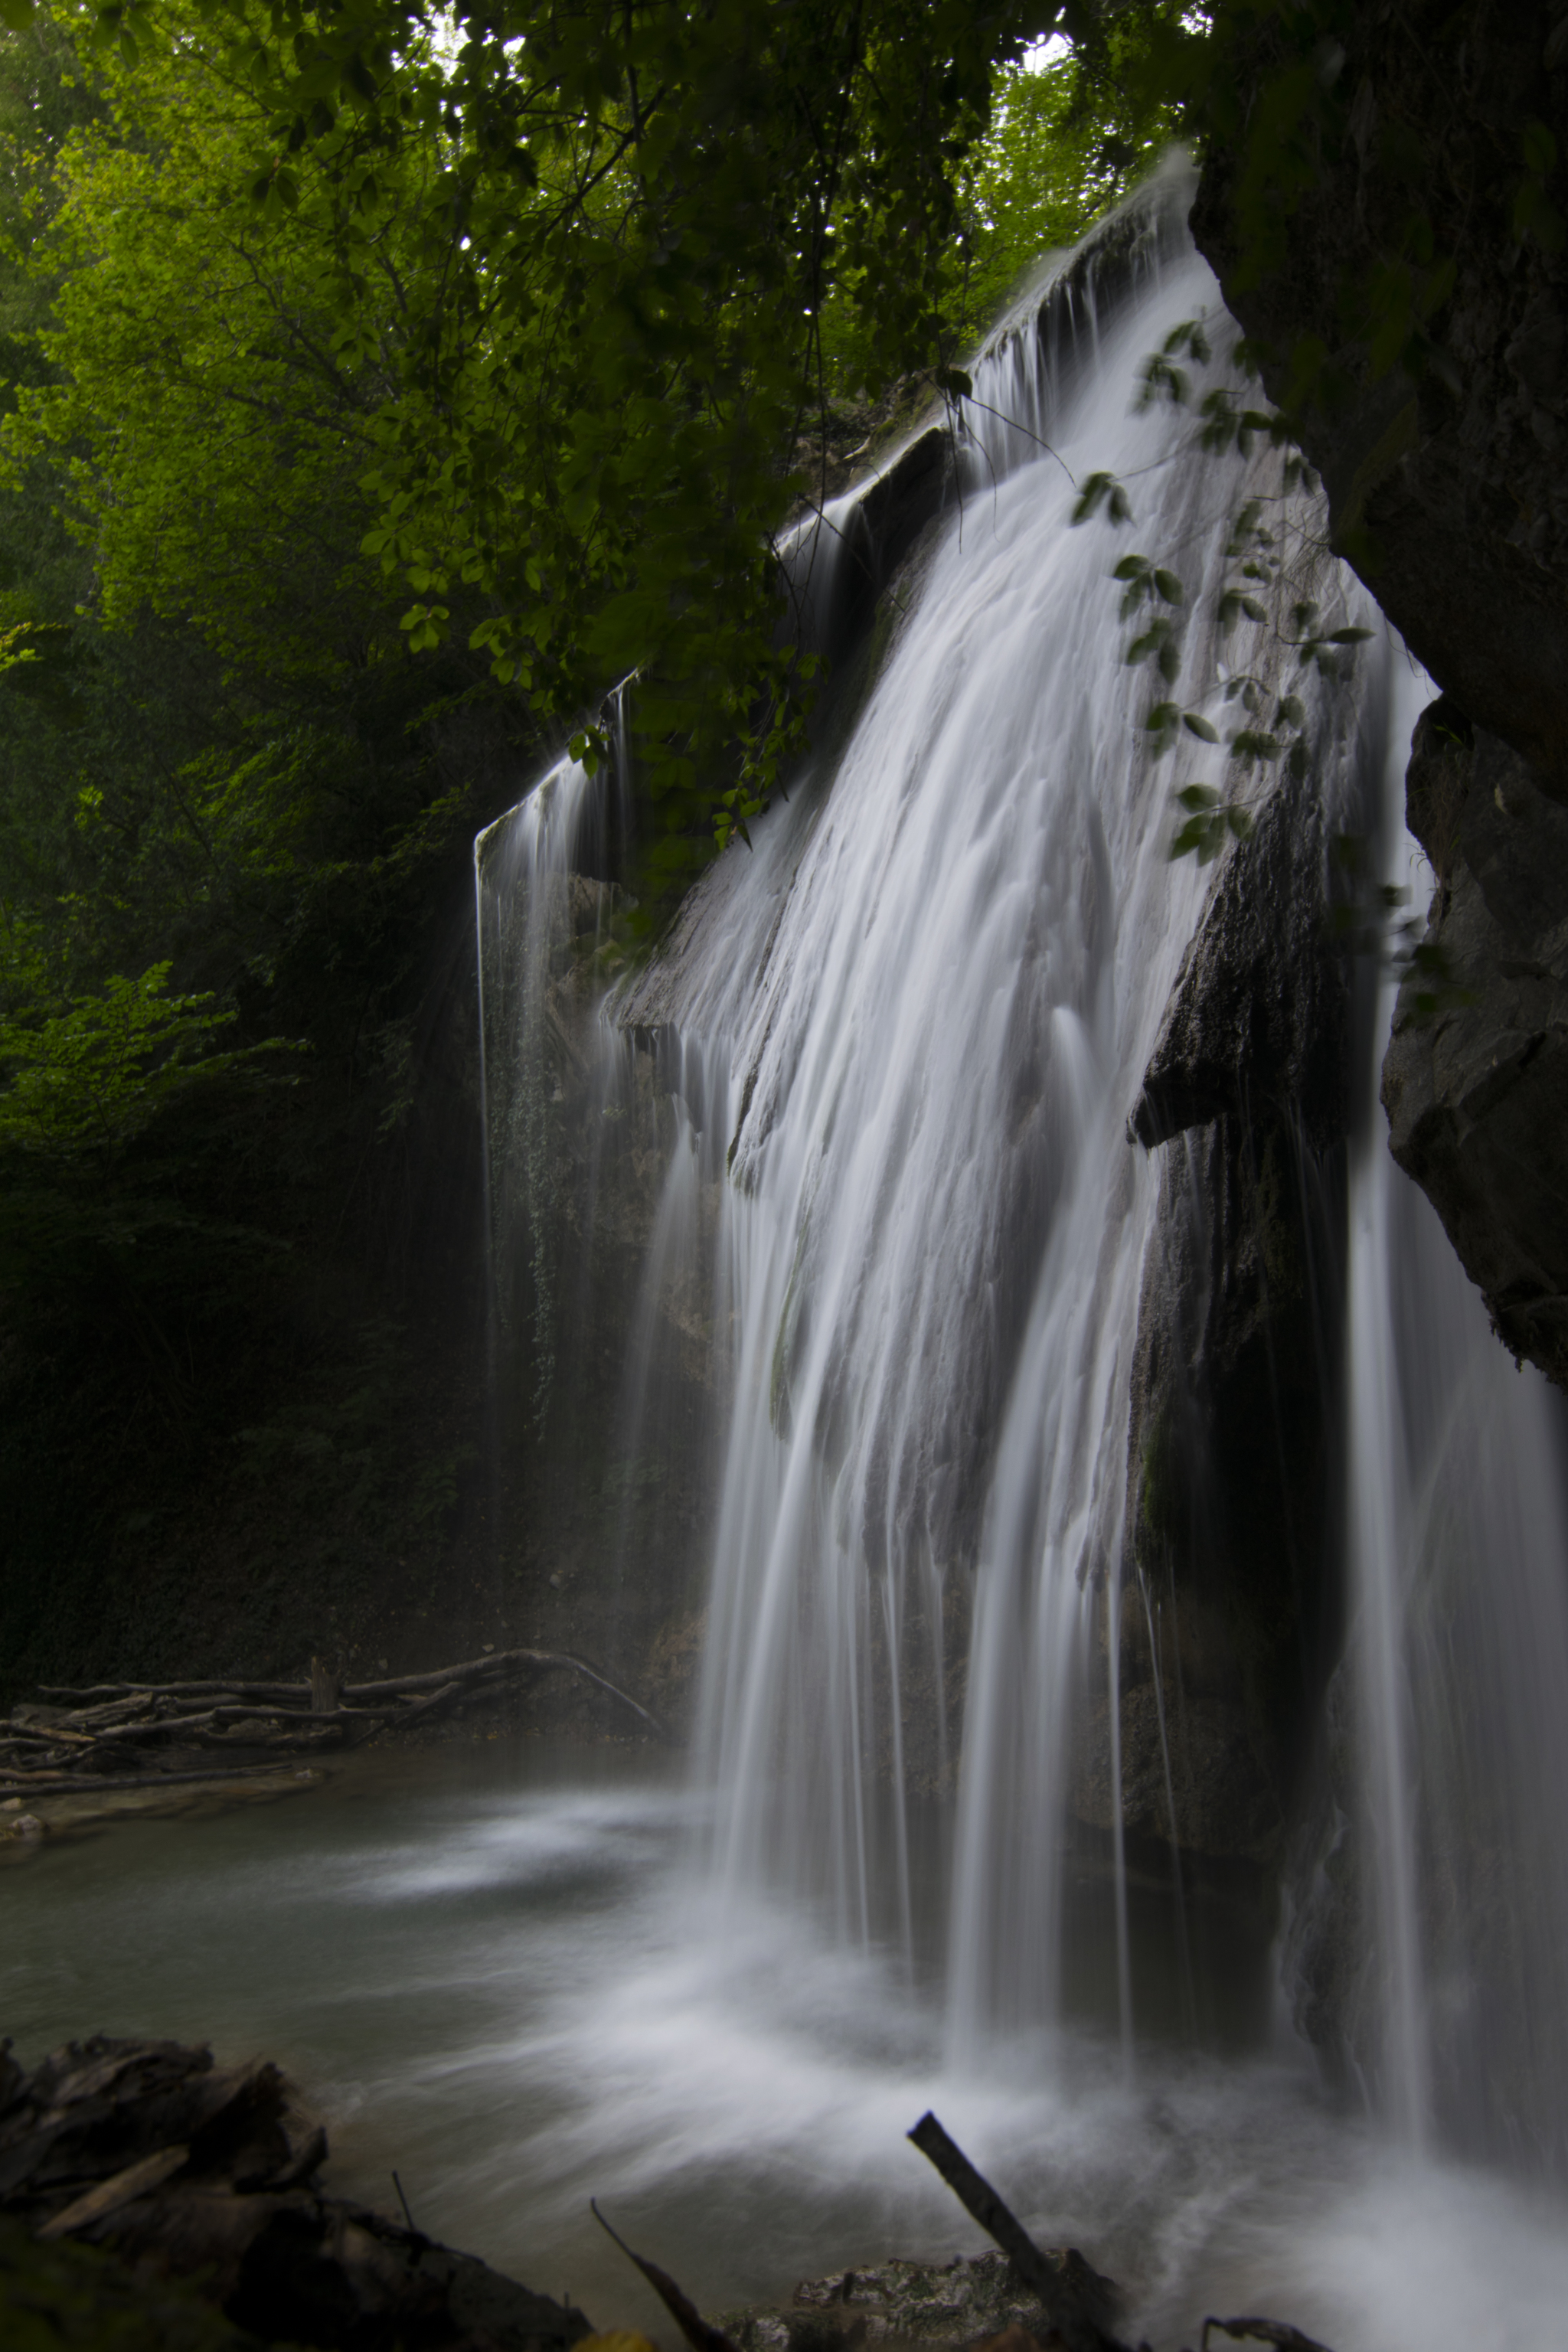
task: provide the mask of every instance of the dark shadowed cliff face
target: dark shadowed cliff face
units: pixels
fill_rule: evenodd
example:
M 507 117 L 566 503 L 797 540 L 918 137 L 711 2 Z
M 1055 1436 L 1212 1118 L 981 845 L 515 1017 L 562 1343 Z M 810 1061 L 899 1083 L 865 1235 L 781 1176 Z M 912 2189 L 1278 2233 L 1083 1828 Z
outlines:
M 1441 981 L 1414 973 L 1403 988 L 1382 1081 L 1394 1156 L 1431 1197 L 1504 1342 L 1568 1387 L 1568 809 L 1546 793 L 1523 761 L 1497 737 L 1467 727 L 1445 698 L 1421 715 L 1407 777 L 1407 816 L 1437 876 L 1426 938 L 1441 953 Z
M 1568 9 L 1537 0 L 1480 0 L 1459 6 L 1413 4 L 1319 11 L 1335 22 L 1312 57 L 1317 88 L 1293 131 L 1314 170 L 1290 209 L 1258 186 L 1242 139 L 1213 145 L 1192 219 L 1195 238 L 1220 274 L 1228 305 L 1258 347 L 1268 392 L 1293 407 L 1304 449 L 1324 476 L 1334 539 L 1447 696 L 1448 754 L 1429 730 L 1410 771 L 1411 818 L 1440 876 L 1431 933 L 1455 983 L 1424 1012 L 1407 990 L 1384 1082 L 1396 1156 L 1429 1193 L 1508 1345 L 1564 1383 L 1563 1204 L 1568 1191 L 1568 1133 L 1560 1112 L 1564 1006 L 1557 935 L 1568 899 Z M 1234 66 L 1249 124 L 1306 58 L 1276 22 L 1237 45 Z

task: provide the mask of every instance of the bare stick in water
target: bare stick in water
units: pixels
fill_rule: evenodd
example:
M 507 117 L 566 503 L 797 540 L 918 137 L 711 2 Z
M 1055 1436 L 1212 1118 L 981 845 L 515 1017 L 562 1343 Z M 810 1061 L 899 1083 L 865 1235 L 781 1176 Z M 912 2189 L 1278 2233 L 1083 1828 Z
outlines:
M 737 2348 L 723 2332 L 706 2322 L 675 2281 L 655 2264 L 635 2252 L 622 2239 L 591 2199 L 591 2210 L 605 2231 L 650 2284 L 673 2317 L 693 2352 L 737 2352 Z
M 1006 2255 L 1016 2273 L 1039 2298 L 1050 2325 L 1072 2352 L 1124 2352 L 1109 2328 L 1117 2291 L 1074 2249 L 1047 2253 L 1038 2247 L 988 2181 L 976 2170 L 930 2111 L 907 2136 L 930 2160 L 968 2211 Z

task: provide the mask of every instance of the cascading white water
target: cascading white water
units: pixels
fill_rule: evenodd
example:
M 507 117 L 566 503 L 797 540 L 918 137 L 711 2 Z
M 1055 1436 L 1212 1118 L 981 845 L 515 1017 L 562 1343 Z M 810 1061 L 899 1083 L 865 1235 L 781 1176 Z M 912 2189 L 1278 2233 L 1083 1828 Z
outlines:
M 1213 589 L 1241 486 L 1237 466 L 1185 463 L 1190 416 L 1134 404 L 1138 362 L 1181 321 L 1216 306 L 1214 279 L 1181 237 L 1175 189 L 1150 203 L 1115 256 L 1137 299 L 1099 299 L 1092 268 L 1066 280 L 1047 336 L 1005 331 L 979 363 L 962 493 L 830 782 L 809 782 L 685 918 L 659 1012 L 704 1058 L 705 1126 L 728 1129 L 715 1322 L 733 1327 L 733 1374 L 705 1661 L 700 1753 L 720 1799 L 717 1860 L 731 1885 L 769 1880 L 819 1895 L 847 1935 L 910 1937 L 909 1793 L 942 1784 L 960 1709 L 947 1678 L 972 1612 L 947 1969 L 955 2050 L 1001 2025 L 1048 2023 L 1058 2011 L 1060 1847 L 1071 1729 L 1096 1646 L 1113 1684 L 1127 1454 L 1129 1377 L 1154 1174 L 1122 1129 L 1208 878 L 1168 859 L 1168 793 L 1195 771 L 1155 762 L 1139 729 L 1151 687 L 1124 663 L 1109 570 L 1130 541 L 1068 523 L 1078 478 L 1108 468 L 1133 485 L 1136 544 L 1154 547 Z M 1319 712 L 1330 793 L 1343 713 Z M 1194 648 L 1187 694 L 1201 692 L 1207 644 Z M 1119 1965 L 1127 2028 L 1124 1922 Z
M 1221 575 L 1240 463 L 1192 462 L 1189 415 L 1135 404 L 1139 363 L 1181 320 L 1219 310 L 1213 280 L 1180 234 L 1180 192 L 1167 187 L 1114 247 L 1114 271 L 1068 263 L 1037 338 L 1032 304 L 978 362 L 961 498 L 926 551 L 833 772 L 810 775 L 691 894 L 653 977 L 604 1019 L 604 1117 L 629 1066 L 625 1021 L 637 1024 L 675 1113 L 625 1360 L 622 1443 L 634 1469 L 664 1402 L 659 1318 L 713 1335 L 717 1504 L 697 1747 L 716 1884 L 744 1904 L 768 1887 L 815 1898 L 839 1936 L 935 1971 L 944 1988 L 948 2057 L 972 2076 L 997 2035 L 1055 2022 L 1063 2011 L 1063 1835 L 1076 1727 L 1096 1685 L 1118 1775 L 1118 1643 L 1133 1339 L 1157 1191 L 1152 1165 L 1122 1131 L 1208 879 L 1167 857 L 1170 792 L 1213 756 L 1187 741 L 1184 766 L 1153 761 L 1140 728 L 1151 685 L 1124 663 L 1109 570 L 1130 545 L 1175 564 L 1205 599 Z M 1521 2052 L 1477 2020 L 1483 1986 L 1512 1982 L 1543 2080 L 1561 2082 L 1563 2000 L 1546 1983 L 1568 1934 L 1568 1892 L 1545 1789 L 1559 1769 L 1552 1693 L 1568 1685 L 1550 1406 L 1503 1361 L 1428 1210 L 1394 1169 L 1370 1115 L 1353 1144 L 1346 1447 L 1367 1848 L 1361 2063 L 1373 2098 L 1417 2145 L 1431 2116 L 1469 2117 L 1471 2140 L 1552 2139 L 1495 2088 Z M 546 1013 L 548 942 L 584 788 L 565 768 L 480 856 L 485 1006 L 493 1164 L 517 1190 L 491 1228 L 518 1227 L 527 1188 L 529 1051 Z M 1309 693 L 1320 790 L 1333 819 L 1351 809 L 1384 698 L 1376 646 L 1353 694 Z M 1465 1913 L 1507 1826 L 1523 1825 L 1508 1899 L 1525 1901 L 1507 1951 L 1466 1929 Z M 949 1790 L 945 1948 L 921 1947 L 922 1798 Z M 852 509 L 843 500 L 797 550 L 814 626 L 825 626 Z M 1104 468 L 1129 484 L 1132 530 L 1068 527 L 1075 481 Z M 1217 647 L 1194 632 L 1176 696 L 1201 696 L 1217 654 L 1267 665 L 1268 631 Z M 1116 1852 L 1116 1946 L 1101 1963 L 1131 2048 L 1127 1891 Z M 1354 586 L 1322 558 L 1280 594 L 1356 601 Z M 536 911 L 519 915 L 500 846 L 527 866 Z M 1396 693 L 1390 760 L 1401 773 L 1411 711 Z M 1502 1548 L 1510 1578 L 1488 1596 L 1482 1566 Z M 1442 1877 L 1455 1851 L 1471 1855 L 1464 1890 Z M 1278 491 L 1265 454 L 1244 487 Z
M 551 1278 L 542 1237 L 547 1181 L 544 1043 L 552 952 L 571 924 L 571 874 L 591 796 L 592 780 L 583 765 L 566 757 L 512 810 L 476 837 L 474 858 L 487 1248 L 489 1254 L 489 1326 L 492 1395 L 500 1331 L 514 1312 L 521 1257 L 529 1271 L 542 1381 L 550 1378 Z
M 1375 2104 L 1405 2143 L 1420 2147 L 1433 2136 L 1554 2171 L 1568 2164 L 1568 1500 L 1563 1482 L 1563 1410 L 1541 1373 L 1509 1361 L 1427 1200 L 1393 1163 L 1374 1088 L 1394 1008 L 1394 980 L 1385 973 L 1378 995 L 1369 1087 L 1352 1155 L 1347 1421 L 1352 1628 L 1369 1920 L 1360 2051 Z M 1430 687 L 1408 668 L 1395 707 L 1384 820 L 1389 880 L 1423 903 L 1433 877 L 1402 822 L 1405 749 Z

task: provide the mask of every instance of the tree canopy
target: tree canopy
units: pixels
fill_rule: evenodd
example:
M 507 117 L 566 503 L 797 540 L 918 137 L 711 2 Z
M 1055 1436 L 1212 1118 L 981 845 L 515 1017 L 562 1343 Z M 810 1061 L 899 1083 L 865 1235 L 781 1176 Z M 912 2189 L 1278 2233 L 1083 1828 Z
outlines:
M 5 1315 L 0 1485 L 21 1558 L 80 1558 L 98 1513 L 141 1484 L 155 1526 L 162 1479 L 218 1475 L 240 1429 L 272 1431 L 267 1460 L 353 1461 L 353 1490 L 451 1492 L 450 1434 L 398 1454 L 393 1430 L 414 1385 L 405 1323 L 444 1314 L 434 1270 L 476 1237 L 436 1205 L 478 1110 L 460 1092 L 471 1020 L 459 956 L 471 839 L 594 715 L 607 687 L 637 671 L 641 899 L 650 919 L 767 793 L 798 743 L 812 686 L 782 632 L 773 540 L 818 479 L 813 445 L 863 437 L 890 386 L 933 385 L 1042 238 L 1070 239 L 1131 174 L 1070 121 L 1069 75 L 1025 69 L 1026 18 L 943 0 L 688 9 L 656 0 L 465 12 L 300 10 L 186 0 L 131 11 L 47 0 L 0 31 L 0 1287 Z M 0 1637 L 19 1659 L 45 1600 L 4 1585 Z
M 1351 0 L 3 0 L 0 96 L 0 1286 L 119 1317 L 147 1364 L 200 1360 L 195 1325 L 232 1310 L 235 1267 L 267 1297 L 323 1226 L 392 1262 L 408 1223 L 343 1208 L 414 1150 L 443 908 L 462 903 L 469 838 L 569 740 L 593 759 L 603 696 L 634 672 L 640 854 L 636 887 L 649 922 L 772 792 L 801 746 L 814 681 L 783 620 L 779 536 L 823 489 L 826 454 L 864 441 L 894 397 L 962 400 L 963 356 L 1042 247 L 1073 240 L 1142 173 L 1171 134 L 1231 142 L 1242 275 L 1270 271 L 1318 157 L 1352 139 L 1355 93 L 1342 84 Z M 1442 266 L 1415 210 L 1360 288 L 1351 341 L 1374 366 L 1438 369 Z M 1525 125 L 1512 206 L 1521 237 L 1558 235 L 1555 147 Z M 1157 663 L 1169 576 L 1153 549 L 1122 582 Z M 1302 350 L 1285 404 L 1332 398 L 1343 354 Z M 1189 813 L 1212 847 L 1226 810 Z

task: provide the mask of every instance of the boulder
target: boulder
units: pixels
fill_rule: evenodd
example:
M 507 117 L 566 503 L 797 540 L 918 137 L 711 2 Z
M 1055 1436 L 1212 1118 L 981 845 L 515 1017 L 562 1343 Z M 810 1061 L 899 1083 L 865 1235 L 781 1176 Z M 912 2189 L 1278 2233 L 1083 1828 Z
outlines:
M 0 2222 L 22 2223 L 35 2238 L 100 2248 L 141 2281 L 187 2280 L 237 2327 L 263 2339 L 372 2352 L 417 2345 L 428 2352 L 565 2352 L 591 2329 L 582 2315 L 365 2207 L 322 2194 L 316 2179 L 328 2153 L 325 2133 L 300 2106 L 288 2081 L 272 2063 L 217 2069 L 208 2049 L 98 2035 L 56 2051 L 28 2074 L 0 2042 Z

